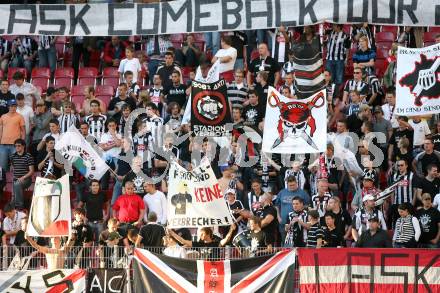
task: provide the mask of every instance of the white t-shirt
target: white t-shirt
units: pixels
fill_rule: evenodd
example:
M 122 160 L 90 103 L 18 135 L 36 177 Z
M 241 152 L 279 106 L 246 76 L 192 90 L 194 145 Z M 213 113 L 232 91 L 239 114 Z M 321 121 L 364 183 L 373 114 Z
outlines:
M 54 134 L 50 132 L 46 134 L 45 134 L 42 139 L 44 141 L 47 137 L 51 136 L 55 139 L 55 143 L 59 141 L 60 135 L 60 133 L 58 133 Z
M 5 218 L 3 222 L 3 227 L 4 231 L 8 232 L 20 229 L 21 227 L 21 221 L 26 215 L 22 212 L 18 211 L 17 210 L 13 219 L 11 219 L 8 217 Z M 13 244 L 15 240 L 15 236 L 10 236 L 9 239 L 10 244 Z
M 121 148 L 119 147 L 114 147 L 104 152 L 104 156 L 105 160 L 109 160 L 107 159 L 118 157 L 121 151 Z M 114 138 L 113 137 L 109 132 L 106 132 L 101 136 L 99 144 L 100 143 L 105 144 L 114 142 Z M 121 139 L 122 138 L 120 134 L 116 133 L 116 137 L 119 139 Z
M 144 197 L 143 199 L 145 204 L 148 209 L 148 213 L 151 212 L 155 212 L 157 216 L 157 222 L 161 224 L 166 224 L 167 220 L 167 200 L 163 192 L 157 190 L 154 194 L 151 194 L 147 193 Z M 144 219 L 147 223 L 147 217 L 148 217 L 147 213 L 145 213 Z
M 416 123 L 412 120 L 410 120 L 409 123 L 412 127 L 414 129 L 414 133 L 413 142 L 414 146 L 422 146 L 424 142 L 425 137 L 431 133 L 431 132 L 427 123 L 425 120 L 421 120 L 420 122 Z
M 433 203 L 433 206 L 436 207 L 440 212 L 440 193 L 438 194 L 434 197 Z
M 218 58 L 229 56 L 233 58 L 228 62 L 226 63 L 220 63 L 219 66 L 219 72 L 221 73 L 233 70 L 234 69 L 234 65 L 237 57 L 237 51 L 235 48 L 231 47 L 227 49 L 221 49 L 214 55 Z
M 186 249 L 178 245 L 174 245 L 176 246 L 170 246 L 164 249 L 163 254 L 170 257 L 181 258 L 186 258 L 187 256 Z
M 31 107 L 25 104 L 22 108 L 18 107 L 17 108 L 17 112 L 23 116 L 24 117 L 25 125 L 26 135 L 29 135 L 31 129 L 30 128 L 32 120 L 33 122 L 34 117 L 34 113 Z
M 141 71 L 141 65 L 138 58 L 133 58 L 131 59 L 125 59 L 121 60 L 118 70 L 118 72 L 122 73 L 123 75 L 126 71 L 130 71 L 133 72 L 133 82 L 137 82 L 138 78 L 138 72 Z
M 381 106 L 384 114 L 384 117 L 385 119 L 390 121 L 392 125 L 393 128 L 398 128 L 399 126 L 396 116 L 393 112 L 395 107 L 390 105 L 390 104 L 387 103 Z

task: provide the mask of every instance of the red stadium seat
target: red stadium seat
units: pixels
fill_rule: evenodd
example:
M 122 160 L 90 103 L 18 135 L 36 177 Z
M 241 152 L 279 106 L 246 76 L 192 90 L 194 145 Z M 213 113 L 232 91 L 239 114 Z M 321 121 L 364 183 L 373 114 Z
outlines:
M 424 47 L 425 46 L 429 46 L 426 44 L 430 44 L 435 43 L 435 36 L 439 34 L 440 34 L 439 32 L 425 32 L 423 36 Z
M 380 42 L 376 42 L 376 48 L 379 49 L 388 49 L 388 50 L 392 48 L 392 46 L 393 42 L 387 42 L 384 41 Z
M 95 94 L 96 96 L 107 95 L 113 96 L 114 94 L 114 88 L 112 86 L 106 85 L 100 85 L 96 86 Z
M 120 78 L 119 80 L 119 75 L 118 68 L 112 67 L 108 67 L 104 68 L 102 76 L 102 84 L 111 86 L 116 89 L 119 84 Z
M 429 27 L 428 30 L 430 32 L 440 33 L 440 27 Z
M 66 45 L 68 42 L 68 38 L 65 36 L 58 36 L 56 40 L 55 46 L 57 55 L 57 61 L 59 62 L 62 61 L 64 66 L 64 60 L 66 49 Z
M 66 87 L 71 88 L 73 84 L 74 72 L 73 68 L 67 67 L 63 67 L 61 68 L 57 68 L 54 75 L 55 79 L 54 83 L 55 87 Z
M 98 98 L 103 101 L 106 105 L 108 108 L 108 104 L 109 105 L 113 95 L 96 95 L 96 98 Z
M 398 26 L 394 26 L 384 25 L 382 26 L 381 27 L 381 32 L 390 32 L 397 36 L 398 34 L 399 28 Z
M 391 32 L 386 31 L 384 32 L 380 32 L 376 33 L 375 38 L 377 43 L 378 42 L 394 42 L 396 39 L 396 34 L 395 34 Z
M 49 84 L 50 76 L 51 76 L 49 68 L 41 68 L 37 67 L 32 70 L 31 77 L 31 83 L 35 86 L 37 86 L 41 87 L 42 91 L 45 92 Z
M 50 70 L 49 68 L 41 67 L 37 67 L 33 68 L 31 76 L 32 78 L 41 77 L 45 77 L 50 78 Z
M 0 71 L 0 79 L 3 79 L 4 77 L 4 73 L 1 69 Z
M 388 62 L 386 60 L 380 59 L 375 61 L 375 65 L 376 75 L 378 78 L 382 78 L 383 77 L 386 70 L 388 66 Z
M 343 30 L 346 34 L 351 35 L 352 29 L 352 25 L 348 24 L 344 24 L 343 26 Z
M 82 67 L 84 68 L 80 68 L 78 74 L 78 84 L 81 85 L 90 85 L 95 86 L 96 84 L 96 79 L 98 76 L 98 69 L 94 67 Z
M 83 95 L 72 95 L 71 97 L 71 101 L 75 106 L 75 107 L 77 110 L 82 108 L 83 101 L 85 100 L 85 96 Z
M 376 54 L 377 59 L 387 59 L 389 56 L 389 49 L 383 48 L 378 48 Z
M 75 85 L 77 86 L 73 86 L 71 90 L 71 94 L 72 96 L 76 95 L 74 96 L 80 95 L 84 95 L 85 88 L 88 86 L 85 85 Z
M 35 77 L 37 78 L 32 78 L 32 79 L 31 83 L 35 86 L 41 88 L 40 94 L 41 93 L 45 93 L 49 85 L 49 80 L 51 79 L 44 77 Z
M 9 69 L 8 67 L 8 80 L 11 81 L 13 80 L 13 77 L 14 73 L 18 71 L 23 73 L 26 79 L 27 77 L 27 72 L 25 68 L 14 67 L 10 67 Z
M 193 34 L 195 41 L 196 42 L 194 42 L 200 50 L 204 51 L 205 49 L 205 41 L 203 33 L 195 33 Z

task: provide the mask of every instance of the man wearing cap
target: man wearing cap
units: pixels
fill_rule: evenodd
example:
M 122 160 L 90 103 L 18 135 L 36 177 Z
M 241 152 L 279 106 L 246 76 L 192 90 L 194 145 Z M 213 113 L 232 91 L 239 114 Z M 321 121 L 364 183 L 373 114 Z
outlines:
M 362 189 L 357 189 L 357 190 L 351 204 L 353 210 L 357 211 L 356 210 L 361 207 L 362 202 L 364 199 L 366 195 L 370 195 L 374 196 L 380 192 L 380 190 L 376 188 L 374 184 L 376 179 L 376 177 L 375 172 L 371 172 L 367 171 L 368 172 L 364 172 L 362 184 Z
M 25 99 L 25 104 L 31 107 L 33 107 L 34 98 L 36 99 L 40 99 L 40 94 L 34 85 L 25 81 L 25 77 L 23 73 L 19 71 L 16 71 L 13 76 L 14 84 L 10 85 L 9 90 L 10 90 L 12 94 L 16 96 L 18 93 L 22 93 L 24 95 Z
M 244 207 L 241 201 L 236 199 L 236 193 L 235 189 L 230 188 L 225 191 L 226 201 L 230 211 L 231 211 L 232 215 L 235 219 L 237 224 L 238 229 L 237 233 L 239 233 L 244 230 L 246 229 L 246 224 L 243 219 L 239 212 L 244 209 Z
M 369 248 L 391 248 L 391 241 L 389 236 L 387 232 L 380 227 L 380 221 L 378 217 L 374 216 L 368 219 L 369 229 L 362 234 L 359 238 L 356 244 L 356 247 Z
M 386 230 L 387 228 L 383 215 L 381 211 L 375 207 L 375 196 L 369 194 L 363 197 L 363 201 L 364 207 L 360 209 L 355 213 L 352 224 L 352 234 L 354 241 L 358 241 L 360 235 L 370 228 L 368 219 L 375 217 L 379 219 L 380 225 L 383 230 Z
M 8 162 L 9 158 L 15 151 L 14 142 L 18 139 L 25 139 L 25 122 L 23 116 L 17 112 L 17 103 L 15 99 L 8 101 L 9 112 L 5 114 L 0 117 L 0 167 L 4 170 L 8 170 Z

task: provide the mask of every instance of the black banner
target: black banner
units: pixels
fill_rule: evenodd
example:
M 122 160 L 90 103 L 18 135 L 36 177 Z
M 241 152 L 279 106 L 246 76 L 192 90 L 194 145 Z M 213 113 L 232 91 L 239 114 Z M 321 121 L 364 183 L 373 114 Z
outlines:
M 229 103 L 227 97 L 227 88 L 225 80 L 222 79 L 214 83 L 203 83 L 194 81 L 192 82 L 191 103 L 191 127 L 195 136 L 205 136 L 216 137 L 224 136 L 231 130 L 226 128 L 226 124 L 231 122 Z
M 128 292 L 127 283 L 127 273 L 125 269 L 91 269 L 88 271 L 87 284 L 87 293 L 121 293 Z

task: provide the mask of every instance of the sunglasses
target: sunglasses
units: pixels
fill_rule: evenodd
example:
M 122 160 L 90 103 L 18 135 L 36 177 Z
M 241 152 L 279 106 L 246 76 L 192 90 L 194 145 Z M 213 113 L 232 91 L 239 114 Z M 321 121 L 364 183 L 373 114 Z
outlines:
M 361 72 L 354 72 L 354 74 L 361 74 Z
M 403 164 L 399 164 L 396 166 L 401 167 L 406 166 Z

